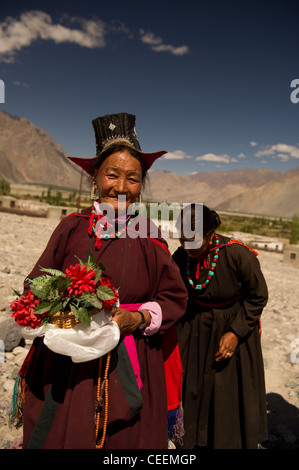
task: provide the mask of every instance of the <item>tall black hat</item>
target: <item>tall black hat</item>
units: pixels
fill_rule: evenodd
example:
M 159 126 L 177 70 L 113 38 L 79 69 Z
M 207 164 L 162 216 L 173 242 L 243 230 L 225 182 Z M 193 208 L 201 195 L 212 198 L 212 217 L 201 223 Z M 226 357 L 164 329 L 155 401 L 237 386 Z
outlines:
M 68 157 L 68 158 L 85 170 L 88 174 L 93 175 L 95 160 L 106 150 L 113 144 L 123 144 L 136 150 L 144 161 L 146 170 L 147 170 L 151 167 L 155 160 L 167 152 L 166 151 L 162 151 L 151 153 L 146 153 L 142 152 L 137 136 L 135 128 L 136 117 L 133 115 L 125 113 L 119 113 L 117 114 L 111 114 L 99 117 L 93 120 L 92 123 L 95 133 L 96 147 L 96 157 L 90 158 Z

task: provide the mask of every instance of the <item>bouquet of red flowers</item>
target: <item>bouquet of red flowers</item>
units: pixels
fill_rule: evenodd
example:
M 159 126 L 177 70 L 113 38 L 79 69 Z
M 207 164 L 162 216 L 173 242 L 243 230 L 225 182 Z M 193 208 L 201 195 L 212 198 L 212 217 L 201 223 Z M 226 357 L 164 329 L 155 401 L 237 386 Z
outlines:
M 92 315 L 102 309 L 106 310 L 110 310 L 118 298 L 118 294 L 107 276 L 102 273 L 105 269 L 102 264 L 96 265 L 95 261 L 92 255 L 88 253 L 86 263 L 78 258 L 79 263 L 74 266 L 69 266 L 64 272 L 54 269 L 41 268 L 41 271 L 48 273 L 32 279 L 27 279 L 31 289 L 23 295 L 15 291 L 19 298 L 10 304 L 12 316 L 19 325 L 35 328 L 47 323 L 51 322 L 51 317 L 59 312 L 74 315 L 77 321 L 89 325 L 91 320 Z

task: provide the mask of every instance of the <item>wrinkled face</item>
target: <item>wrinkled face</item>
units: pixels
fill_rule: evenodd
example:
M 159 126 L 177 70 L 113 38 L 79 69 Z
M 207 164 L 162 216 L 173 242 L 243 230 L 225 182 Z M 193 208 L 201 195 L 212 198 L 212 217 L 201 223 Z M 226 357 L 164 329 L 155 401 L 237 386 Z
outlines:
M 142 184 L 142 171 L 140 163 L 136 158 L 131 155 L 127 149 L 116 152 L 107 157 L 102 164 L 96 171 L 95 176 L 95 189 L 98 189 L 100 203 L 108 203 L 112 205 L 116 215 L 117 215 L 126 211 L 128 207 L 136 201 L 140 192 Z M 125 201 L 119 205 L 118 197 L 122 195 L 122 202 L 125 196 Z

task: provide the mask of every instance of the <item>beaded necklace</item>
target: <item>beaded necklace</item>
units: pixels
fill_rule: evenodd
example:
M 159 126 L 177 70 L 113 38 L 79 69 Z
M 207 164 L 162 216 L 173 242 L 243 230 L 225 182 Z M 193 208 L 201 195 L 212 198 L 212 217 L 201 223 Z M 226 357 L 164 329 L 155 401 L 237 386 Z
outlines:
M 106 240 L 115 238 L 119 238 L 126 232 L 127 228 L 131 223 L 134 217 L 135 216 L 130 216 L 129 220 L 126 223 L 125 227 L 122 229 L 116 232 L 107 234 L 108 233 L 102 234 L 101 231 L 101 225 L 97 223 L 97 219 L 101 219 L 105 216 L 99 215 L 97 215 L 95 209 L 93 208 L 91 212 L 92 227 L 92 231 L 97 238 Z M 103 226 L 107 227 L 107 223 Z M 97 226 L 98 224 L 98 228 L 97 230 Z
M 207 278 L 204 283 L 196 284 L 195 286 L 194 282 L 191 277 L 191 259 L 189 256 L 187 259 L 186 269 L 188 281 L 192 288 L 194 288 L 197 290 L 201 290 L 205 289 L 210 282 L 212 280 L 215 273 L 215 270 L 218 259 L 219 247 L 218 248 L 219 243 L 219 239 L 217 235 L 215 235 L 215 244 L 216 244 L 214 256 L 208 272 Z

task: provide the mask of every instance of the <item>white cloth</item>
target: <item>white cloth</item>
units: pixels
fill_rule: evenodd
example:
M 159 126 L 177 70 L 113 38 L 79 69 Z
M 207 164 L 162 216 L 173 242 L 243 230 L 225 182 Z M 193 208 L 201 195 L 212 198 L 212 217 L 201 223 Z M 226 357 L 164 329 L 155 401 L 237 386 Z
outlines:
M 112 316 L 104 310 L 102 310 L 91 317 L 90 325 L 80 323 L 69 329 L 62 329 L 53 324 L 46 324 L 34 329 L 30 327 L 20 327 L 22 334 L 25 339 L 33 339 L 38 336 L 44 336 L 44 342 L 47 347 L 54 352 L 60 354 L 70 356 L 74 363 L 84 362 L 98 358 L 106 354 L 117 346 L 120 339 L 120 331 L 117 323 L 111 320 Z

